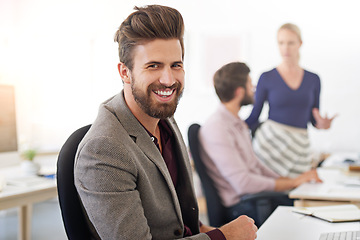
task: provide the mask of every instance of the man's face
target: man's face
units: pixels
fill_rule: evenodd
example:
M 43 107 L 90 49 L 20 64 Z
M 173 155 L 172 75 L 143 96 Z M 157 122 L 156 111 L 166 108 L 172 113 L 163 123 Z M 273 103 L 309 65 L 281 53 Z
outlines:
M 136 46 L 134 50 L 134 59 L 133 57 L 134 66 L 131 72 L 131 87 L 132 93 L 136 102 L 143 111 L 148 115 L 154 118 L 162 119 L 173 116 L 184 88 L 184 73 L 182 57 L 182 50 L 179 40 L 175 39 L 167 40 L 157 39 L 141 45 Z
M 251 104 L 254 102 L 254 94 L 252 82 L 250 75 L 248 75 L 248 77 L 245 90 L 245 95 L 241 103 L 241 106 L 243 106 Z

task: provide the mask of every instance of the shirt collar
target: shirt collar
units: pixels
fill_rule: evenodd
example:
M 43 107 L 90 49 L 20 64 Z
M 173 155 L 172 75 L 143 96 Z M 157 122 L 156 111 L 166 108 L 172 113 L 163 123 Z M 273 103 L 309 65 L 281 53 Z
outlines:
M 160 119 L 158 124 L 160 129 L 161 135 L 161 137 L 165 137 L 165 141 L 167 141 L 168 138 L 173 136 L 173 133 L 168 125 L 165 120 Z M 150 137 L 153 142 L 158 146 L 158 139 L 152 134 L 144 127 L 145 131 L 146 130 Z M 166 132 L 163 132 L 164 131 Z

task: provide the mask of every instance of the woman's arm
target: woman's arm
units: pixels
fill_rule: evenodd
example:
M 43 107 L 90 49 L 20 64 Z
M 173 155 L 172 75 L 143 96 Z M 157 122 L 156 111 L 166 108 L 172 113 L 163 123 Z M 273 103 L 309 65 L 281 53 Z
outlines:
M 249 127 L 252 131 L 259 125 L 259 117 L 261 113 L 265 100 L 266 102 L 267 96 L 267 91 L 266 87 L 264 83 L 265 79 L 264 74 L 262 74 L 259 79 L 256 89 L 254 106 L 250 115 L 245 121 Z

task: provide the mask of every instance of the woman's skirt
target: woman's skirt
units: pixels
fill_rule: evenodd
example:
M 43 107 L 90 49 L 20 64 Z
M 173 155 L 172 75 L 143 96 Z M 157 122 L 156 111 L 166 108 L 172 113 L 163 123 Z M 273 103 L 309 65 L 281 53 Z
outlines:
M 253 142 L 253 147 L 256 154 L 267 166 L 280 175 L 284 177 L 297 177 L 302 173 L 311 169 L 312 163 L 312 158 L 310 150 L 310 143 L 306 129 L 298 128 L 282 124 L 271 120 L 267 120 L 256 130 Z

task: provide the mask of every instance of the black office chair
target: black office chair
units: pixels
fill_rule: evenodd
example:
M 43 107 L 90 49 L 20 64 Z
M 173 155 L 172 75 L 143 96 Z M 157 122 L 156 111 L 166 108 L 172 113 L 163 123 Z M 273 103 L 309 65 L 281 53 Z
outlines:
M 226 208 L 222 205 L 220 197 L 216 189 L 212 180 L 206 172 L 206 168 L 200 157 L 200 143 L 198 140 L 198 133 L 200 128 L 200 124 L 192 124 L 188 130 L 188 136 L 189 146 L 192 158 L 194 162 L 196 171 L 200 178 L 202 186 L 206 201 L 208 218 L 209 220 L 209 224 L 214 227 L 219 227 L 223 225 L 228 222 L 228 218 L 226 216 Z
M 58 156 L 57 169 L 57 184 L 58 194 L 62 217 L 67 235 L 69 240 L 77 240 L 90 239 L 90 230 L 85 216 L 83 212 L 78 194 L 74 184 L 74 161 L 78 145 L 91 126 L 90 124 L 75 131 L 67 140 L 62 147 Z
M 188 138 L 191 155 L 195 165 L 196 170 L 200 178 L 206 200 L 208 217 L 210 226 L 219 227 L 231 221 L 241 215 L 245 214 L 254 219 L 257 226 L 260 227 L 262 224 L 276 208 L 279 204 L 283 205 L 292 206 L 294 202 L 288 198 L 287 194 L 280 192 L 262 192 L 254 194 L 250 194 L 244 195 L 241 199 L 242 204 L 246 203 L 252 208 L 251 215 L 247 210 L 246 212 L 242 211 L 240 205 L 236 205 L 230 208 L 224 207 L 212 180 L 208 174 L 205 166 L 200 156 L 200 144 L 198 136 L 200 125 L 195 123 L 188 128 Z

